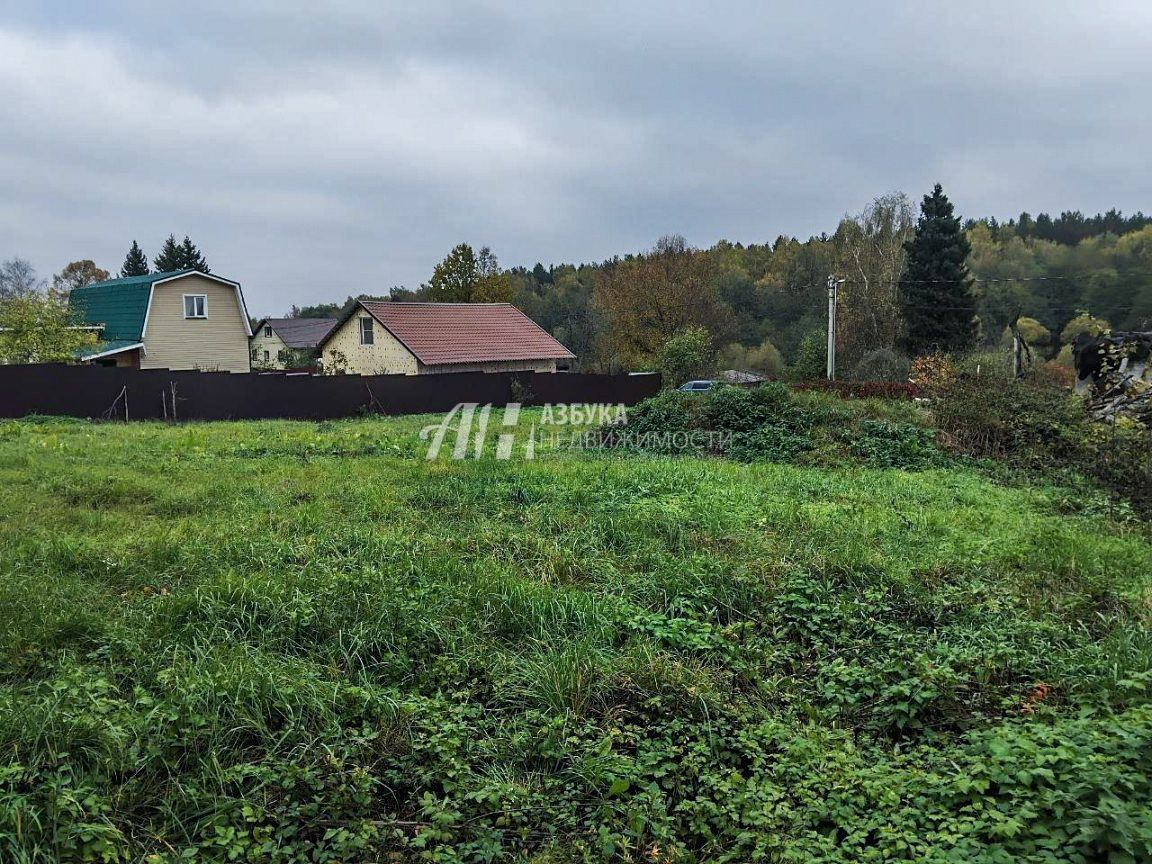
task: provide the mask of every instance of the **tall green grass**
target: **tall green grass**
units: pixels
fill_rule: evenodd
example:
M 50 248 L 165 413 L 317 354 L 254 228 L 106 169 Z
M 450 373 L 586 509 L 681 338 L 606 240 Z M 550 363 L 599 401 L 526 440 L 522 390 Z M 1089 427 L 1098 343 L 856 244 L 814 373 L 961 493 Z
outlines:
M 535 861 L 1126 861 L 1152 857 L 1152 636 L 1152 546 L 1146 525 L 1066 512 L 1063 489 L 1001 487 L 971 470 L 820 469 L 719 460 L 543 451 L 537 461 L 425 461 L 417 433 L 428 418 L 339 422 L 113 426 L 49 420 L 0 424 L 0 861 Z

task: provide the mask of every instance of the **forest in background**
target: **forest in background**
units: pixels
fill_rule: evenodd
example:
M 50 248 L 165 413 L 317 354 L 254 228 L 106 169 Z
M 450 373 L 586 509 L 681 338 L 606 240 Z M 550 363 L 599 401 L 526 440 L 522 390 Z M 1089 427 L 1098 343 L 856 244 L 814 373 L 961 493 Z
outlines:
M 663 236 L 648 250 L 594 263 L 502 267 L 491 248 L 457 244 L 418 289 L 392 288 L 390 299 L 453 302 L 511 301 L 575 353 L 579 371 L 653 371 L 700 374 L 732 368 L 797 379 L 822 378 L 825 365 L 828 276 L 840 279 L 837 334 L 838 376 L 863 380 L 906 379 L 913 318 L 930 325 L 947 317 L 956 299 L 975 308 L 977 335 L 963 350 L 1003 347 L 1007 325 L 1019 317 L 1020 330 L 1038 356 L 1071 365 L 1070 341 L 1080 330 L 1152 330 L 1152 217 L 1113 210 L 1092 217 L 1070 210 L 1055 217 L 1025 213 L 1001 223 L 994 218 L 969 219 L 961 225 L 945 195 L 936 189 L 957 255 L 970 272 L 948 291 L 909 283 L 908 246 L 923 215 L 903 192 L 879 196 L 858 213 L 841 219 L 834 232 L 801 239 L 783 235 L 765 244 L 720 241 L 706 249 L 693 248 L 678 235 Z M 110 276 L 90 260 L 72 261 L 48 284 L 21 258 L 0 263 L 1 324 L 15 332 L 27 317 L 67 323 L 67 291 Z M 209 269 L 204 255 L 188 237 L 179 243 L 173 234 L 154 261 L 154 270 Z M 71 356 L 75 349 L 61 324 L 8 362 Z M 291 317 L 334 317 L 351 307 L 356 298 L 290 309 Z M 134 241 L 118 276 L 149 273 L 149 260 Z M 669 352 L 687 358 L 707 356 L 707 362 L 669 363 Z
M 917 212 L 907 195 L 895 193 L 877 198 L 856 215 L 844 217 L 834 232 L 801 239 L 783 235 L 770 243 L 748 245 L 721 240 L 707 249 L 693 249 L 679 236 L 662 237 L 651 250 L 599 262 L 499 269 L 490 250 L 483 249 L 470 264 L 484 290 L 474 297 L 459 291 L 460 276 L 444 273 L 459 264 L 460 245 L 438 267 L 434 278 L 417 290 L 393 289 L 392 299 L 508 300 L 522 309 L 575 353 L 583 370 L 609 371 L 657 367 L 660 347 L 684 328 L 701 327 L 708 331 L 721 368 L 746 368 L 775 375 L 818 378 L 823 368 L 827 317 L 826 281 L 830 273 L 845 280 L 840 290 L 838 338 L 839 364 L 847 377 L 882 377 L 898 358 L 901 323 L 899 281 L 907 263 L 904 244 L 913 234 Z M 963 226 L 972 250 L 967 262 L 975 283 L 982 347 L 997 347 L 1012 318 L 1033 319 L 1026 330 L 1041 356 L 1056 357 L 1069 322 L 1088 314 L 1121 331 L 1152 327 L 1152 219 L 1140 213 L 1128 216 L 1112 210 L 1092 217 L 1070 210 L 1057 216 L 1024 214 L 1002 222 L 994 218 L 968 219 Z M 291 314 L 316 317 L 339 314 L 342 303 L 294 309 Z
M 855 217 L 843 219 L 835 232 L 802 240 L 781 236 L 770 244 L 744 244 L 721 241 L 706 250 L 693 251 L 700 284 L 691 286 L 694 297 L 668 296 L 667 318 L 706 327 L 720 346 L 734 344 L 769 359 L 776 349 L 789 367 L 806 366 L 817 375 L 822 367 L 827 323 L 826 279 L 829 273 L 848 280 L 841 288 L 838 335 L 842 367 L 850 371 L 872 351 L 895 348 L 900 330 L 899 281 L 905 262 L 904 242 L 913 234 L 914 210 L 905 195 L 880 197 Z M 1067 224 L 1090 223 L 1074 212 L 1053 220 L 1022 217 L 999 225 L 993 218 L 968 222 L 966 233 L 972 248 L 968 266 L 975 278 L 982 343 L 992 347 L 1001 341 L 1004 329 L 1016 314 L 1039 321 L 1056 338 L 1071 320 L 1086 312 L 1120 329 L 1147 329 L 1152 321 L 1152 228 L 1146 218 L 1110 221 L 1112 229 L 1098 234 L 1060 230 Z M 610 364 L 613 340 L 601 338 L 612 330 L 596 300 L 597 280 L 604 282 L 621 260 L 594 265 L 565 265 L 512 270 L 513 301 L 583 358 Z M 1046 223 L 1059 229 L 1042 236 L 1034 228 Z M 1054 354 L 1059 345 L 1040 345 Z

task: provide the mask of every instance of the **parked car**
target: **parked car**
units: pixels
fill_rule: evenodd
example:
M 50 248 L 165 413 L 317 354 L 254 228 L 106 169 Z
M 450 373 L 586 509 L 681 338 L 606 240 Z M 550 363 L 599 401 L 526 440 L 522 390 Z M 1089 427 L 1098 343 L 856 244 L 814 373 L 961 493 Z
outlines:
M 682 392 L 704 392 L 708 391 L 714 387 L 716 382 L 712 380 L 695 380 L 686 382 L 677 389 Z

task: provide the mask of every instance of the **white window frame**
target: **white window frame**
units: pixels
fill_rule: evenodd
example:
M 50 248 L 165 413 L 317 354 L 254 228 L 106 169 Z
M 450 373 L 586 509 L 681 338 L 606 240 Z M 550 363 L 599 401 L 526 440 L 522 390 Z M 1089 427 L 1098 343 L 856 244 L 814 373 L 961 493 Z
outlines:
M 271 325 L 265 325 L 264 330 L 264 334 L 265 338 L 272 338 L 273 332 Z
M 184 318 L 190 320 L 194 319 L 199 320 L 207 319 L 208 315 L 207 310 L 207 294 L 183 294 L 183 306 Z M 195 314 L 197 304 L 194 301 L 201 300 L 200 306 L 201 314 Z M 192 309 L 194 314 L 189 315 L 189 309 L 188 300 L 193 299 Z
M 361 345 L 374 345 L 374 319 L 369 316 L 361 316 L 359 319 L 359 337 Z M 366 333 L 370 338 L 365 340 Z M 367 330 L 365 326 L 367 323 Z

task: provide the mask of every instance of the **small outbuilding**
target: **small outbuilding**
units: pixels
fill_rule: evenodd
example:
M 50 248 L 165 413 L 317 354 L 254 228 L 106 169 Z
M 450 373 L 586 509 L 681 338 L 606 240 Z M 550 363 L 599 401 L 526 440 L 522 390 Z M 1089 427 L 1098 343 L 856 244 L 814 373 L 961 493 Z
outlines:
M 311 360 L 315 358 L 320 344 L 338 322 L 337 318 L 265 318 L 254 328 L 251 340 L 251 359 L 254 367 L 262 369 L 282 369 L 301 364 L 299 360 Z
M 420 374 L 481 371 L 486 372 L 526 371 L 551 372 L 567 369 L 575 355 L 515 306 L 507 303 L 433 303 L 377 301 L 358 301 L 319 344 L 321 366 L 327 371 L 363 374 Z
M 741 386 L 753 386 L 764 382 L 768 379 L 756 373 L 743 370 L 730 369 L 719 372 L 717 376 L 719 380 L 729 384 Z

